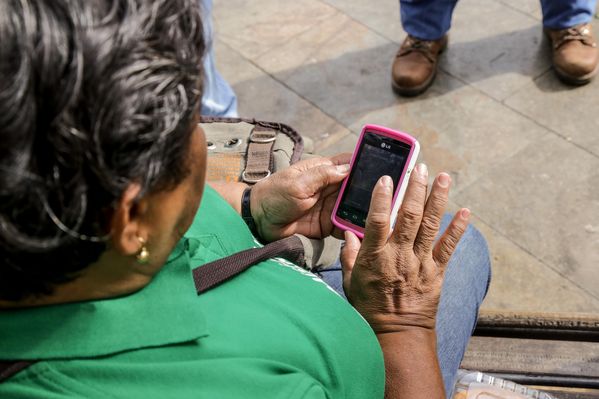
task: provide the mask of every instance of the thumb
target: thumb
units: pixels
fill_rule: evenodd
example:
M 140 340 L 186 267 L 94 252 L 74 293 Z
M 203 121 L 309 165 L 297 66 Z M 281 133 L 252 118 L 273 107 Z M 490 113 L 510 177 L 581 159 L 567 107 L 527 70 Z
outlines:
M 347 175 L 350 168 L 348 164 L 341 165 L 322 165 L 306 170 L 300 177 L 299 185 L 306 188 L 309 193 L 316 193 L 321 191 L 327 187 L 341 182 Z
M 345 244 L 342 249 L 340 253 L 340 259 L 342 267 L 343 279 L 343 286 L 344 290 L 348 295 L 350 286 L 352 271 L 360 249 L 361 245 L 360 241 L 355 234 L 349 231 L 345 231 Z

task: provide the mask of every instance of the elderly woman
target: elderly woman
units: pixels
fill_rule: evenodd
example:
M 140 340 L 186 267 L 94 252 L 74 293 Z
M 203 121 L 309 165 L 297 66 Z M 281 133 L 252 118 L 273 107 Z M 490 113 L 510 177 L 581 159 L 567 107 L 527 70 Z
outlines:
M 0 362 L 28 361 L 30 367 L 7 374 L 0 384 L 1 398 L 104 398 L 108 397 L 305 398 L 441 398 L 449 391 L 488 282 L 488 260 L 482 237 L 467 227 L 469 210 L 459 210 L 436 242 L 451 181 L 446 173 L 435 178 L 427 200 L 427 169 L 420 164 L 413 175 L 393 233 L 388 237 L 392 182 L 385 176 L 375 186 L 364 241 L 348 233 L 341 257 L 346 301 L 316 276 L 278 259 L 266 260 L 210 291 L 197 295 L 191 269 L 248 248 L 259 246 L 239 214 L 243 186 L 238 184 L 205 187 L 206 149 L 204 134 L 196 124 L 202 89 L 203 32 L 196 0 L 8 0 L 0 3 L 0 302 Z M 340 235 L 328 220 L 339 184 L 347 173 L 347 155 L 302 162 L 257 184 L 251 191 L 250 210 L 262 239 L 274 240 L 296 233 L 317 237 Z M 444 273 L 454 252 L 445 283 L 439 316 L 437 312 Z

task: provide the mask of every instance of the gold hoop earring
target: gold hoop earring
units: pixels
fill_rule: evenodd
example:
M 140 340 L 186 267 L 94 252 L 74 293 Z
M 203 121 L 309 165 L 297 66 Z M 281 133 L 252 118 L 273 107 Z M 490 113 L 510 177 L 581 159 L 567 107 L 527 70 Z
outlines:
M 139 237 L 137 237 L 141 245 L 141 246 L 136 256 L 138 263 L 143 264 L 144 264 L 148 263 L 150 255 L 149 251 L 146 246 L 146 241 L 144 238 L 137 236 Z

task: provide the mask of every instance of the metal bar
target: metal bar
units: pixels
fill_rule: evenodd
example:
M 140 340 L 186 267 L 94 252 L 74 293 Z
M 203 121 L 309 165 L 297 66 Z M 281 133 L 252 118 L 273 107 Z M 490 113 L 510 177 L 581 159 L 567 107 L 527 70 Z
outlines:
M 497 377 L 515 382 L 522 385 L 535 385 L 559 387 L 566 387 L 592 389 L 599 389 L 599 380 L 594 378 L 578 377 L 574 376 L 552 375 L 535 375 L 533 374 L 529 375 L 488 372 L 486 373 Z
M 599 316 L 587 314 L 541 313 L 523 313 L 486 311 L 481 312 L 474 335 L 519 338 L 599 342 Z

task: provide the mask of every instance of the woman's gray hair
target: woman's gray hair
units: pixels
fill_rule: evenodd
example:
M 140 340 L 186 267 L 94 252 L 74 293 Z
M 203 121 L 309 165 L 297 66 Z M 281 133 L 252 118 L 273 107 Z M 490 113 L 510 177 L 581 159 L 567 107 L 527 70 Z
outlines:
M 31 295 L 48 294 L 55 285 L 71 280 L 86 266 L 95 261 L 106 248 L 107 216 L 130 183 L 141 183 L 143 193 L 171 189 L 187 175 L 186 162 L 189 142 L 202 91 L 201 63 L 204 50 L 203 33 L 197 0 L 2 0 L 0 7 L 0 299 L 15 300 Z

